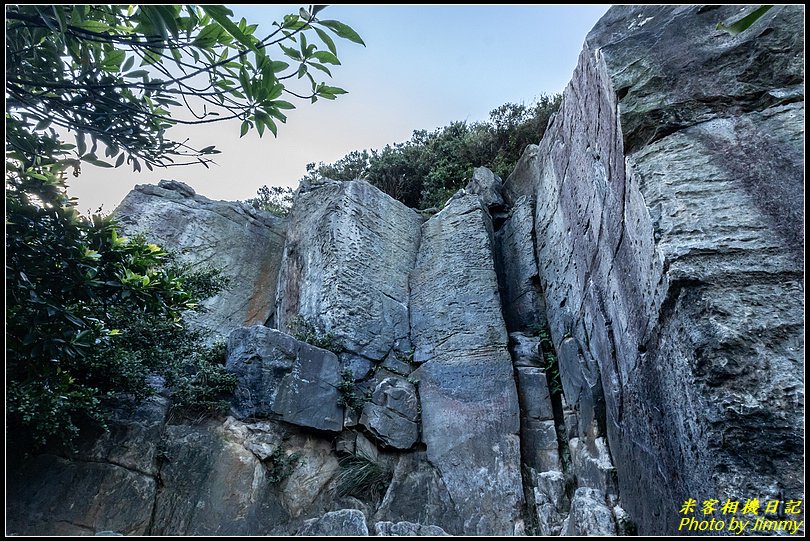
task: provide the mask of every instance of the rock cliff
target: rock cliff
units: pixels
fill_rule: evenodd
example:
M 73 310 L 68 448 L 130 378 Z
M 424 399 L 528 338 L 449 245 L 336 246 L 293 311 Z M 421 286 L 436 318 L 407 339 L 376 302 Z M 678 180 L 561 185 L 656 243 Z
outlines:
M 505 182 L 483 167 L 438 213 L 426 218 L 361 180 L 301 186 L 289 219 L 282 220 L 235 203 L 209 201 L 174 180 L 136 188 L 115 213 L 128 232 L 140 231 L 197 262 L 223 266 L 235 286 L 209 303 L 211 310 L 196 323 L 228 337 L 226 366 L 240 379 L 228 417 L 191 421 L 172 414 L 170 393 L 155 379 L 156 395 L 136 408 L 117 408 L 109 433 L 85 439 L 75 453 L 44 453 L 15 465 L 8 473 L 8 533 L 24 534 L 297 535 L 604 535 L 677 533 L 684 500 L 797 500 L 803 497 L 803 7 L 776 6 L 745 32 L 733 37 L 715 30 L 716 23 L 739 14 L 739 6 L 613 7 L 588 36 L 562 104 L 541 142 L 530 146 Z

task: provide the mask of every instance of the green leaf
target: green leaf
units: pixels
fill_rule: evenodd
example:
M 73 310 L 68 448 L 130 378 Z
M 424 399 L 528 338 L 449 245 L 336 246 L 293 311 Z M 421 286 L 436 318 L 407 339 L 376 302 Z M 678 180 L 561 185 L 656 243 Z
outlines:
M 111 27 L 107 24 L 97 20 L 84 20 L 77 22 L 73 22 L 71 26 L 90 32 L 98 33 L 102 33 L 110 31 Z
M 124 162 L 125 156 L 126 155 L 122 152 L 116 161 L 115 166 L 117 168 L 121 166 Z
M 324 51 L 316 51 L 311 55 L 321 62 L 336 65 L 340 65 L 340 61 L 335 55 L 330 52 Z
M 289 102 L 282 100 L 272 101 L 272 106 L 277 108 L 280 109 L 295 109 L 295 105 Z
M 262 56 L 265 54 L 256 48 L 254 44 L 255 38 L 252 38 L 241 31 L 237 25 L 231 21 L 229 17 L 233 15 L 232 11 L 222 6 L 202 6 L 202 8 L 211 18 L 222 26 L 231 36 L 257 54 L 257 56 Z
M 309 66 L 310 66 L 321 71 L 326 73 L 329 77 L 333 77 L 330 71 L 324 66 L 320 64 L 316 63 L 310 63 Z
M 240 138 L 244 136 L 249 131 L 250 127 L 250 123 L 246 120 L 242 122 L 240 130 Z
M 315 31 L 320 38 L 331 52 L 335 55 L 337 55 L 337 51 L 334 42 L 328 34 L 319 28 L 315 28 Z
M 319 21 L 320 24 L 328 28 L 340 37 L 365 46 L 365 44 L 360 36 L 349 26 L 339 21 L 333 20 L 325 20 L 323 21 Z
M 321 90 L 329 94 L 336 95 L 343 94 L 347 94 L 348 92 L 342 88 L 323 85 L 321 88 Z
M 278 73 L 283 71 L 289 68 L 290 65 L 288 63 L 281 61 L 272 61 L 271 64 L 271 68 L 274 73 Z
M 105 168 L 111 168 L 114 166 L 97 158 L 91 154 L 92 155 L 81 156 L 81 160 L 94 165 Z
M 298 51 L 294 49 L 281 45 L 279 45 L 282 50 L 285 54 L 287 56 L 293 59 L 298 61 L 302 61 L 302 58 Z
M 744 17 L 727 26 L 722 21 L 717 23 L 716 29 L 719 30 L 725 31 L 731 35 L 736 35 L 750 27 L 768 11 L 774 6 L 772 5 L 762 5 Z
M 329 7 L 326 5 L 314 5 L 312 11 L 312 15 L 314 16 L 327 7 Z
M 121 69 L 121 71 L 125 72 L 129 70 L 133 67 L 135 59 L 135 57 L 133 56 L 129 56 L 131 57 L 127 58 L 123 65 Z

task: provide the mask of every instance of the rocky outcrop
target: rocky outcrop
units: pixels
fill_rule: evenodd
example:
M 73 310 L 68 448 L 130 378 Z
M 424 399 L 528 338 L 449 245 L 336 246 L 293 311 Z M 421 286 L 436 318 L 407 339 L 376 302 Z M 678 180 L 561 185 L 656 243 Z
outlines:
M 412 374 L 418 380 L 422 410 L 423 436 L 429 461 L 438 469 L 464 523 L 463 533 L 474 535 L 507 535 L 513 533 L 520 516 L 523 497 L 521 485 L 518 401 L 511 360 L 507 347 L 508 338 L 501 313 L 492 248 L 492 227 L 487 210 L 477 195 L 467 195 L 454 199 L 441 211 L 425 223 L 415 269 L 411 275 L 411 332 L 416 351 L 413 360 L 424 364 Z
M 190 263 L 199 271 L 206 266 L 220 269 L 231 284 L 218 294 L 202 303 L 206 312 L 190 314 L 190 318 L 197 326 L 212 332 L 219 338 L 224 338 L 233 328 L 244 325 L 264 324 L 273 312 L 277 282 L 286 228 L 286 221 L 270 213 L 258 210 L 242 203 L 227 201 L 214 201 L 197 194 L 188 186 L 175 180 L 163 180 L 157 185 L 139 185 L 127 195 L 113 213 L 125 233 L 131 235 L 142 232 L 150 240 L 179 255 L 181 260 Z
M 287 239 L 285 244 L 276 306 L 277 328 L 288 333 L 296 318 L 303 317 L 320 329 L 333 333 L 346 350 L 373 361 L 381 361 L 393 348 L 405 352 L 409 350 L 408 275 L 414 264 L 418 244 L 421 219 L 417 213 L 364 181 L 334 182 L 299 191 L 291 214 Z
M 775 499 L 804 490 L 796 472 L 801 471 L 802 393 L 802 206 L 803 74 L 801 7 L 776 7 L 744 33 L 734 37 L 713 30 L 717 22 L 739 14 L 738 7 L 613 7 L 590 34 L 561 108 L 538 149 L 527 153 L 504 187 L 512 204 L 535 205 L 534 228 L 539 275 L 554 344 L 558 354 L 564 395 L 578 417 L 574 470 L 579 484 L 618 493 L 641 533 L 675 532 L 678 501 L 752 494 Z M 610 479 L 614 465 L 619 486 Z
M 260 261 L 281 263 L 274 310 L 266 305 L 256 326 L 243 326 L 230 301 L 221 328 L 231 328 L 226 365 L 239 379 L 229 418 L 189 421 L 172 414 L 164 390 L 136 409 L 117 411 L 109 433 L 88 440 L 75 454 L 42 454 L 9 470 L 9 533 L 53 534 L 102 532 L 178 535 L 369 535 L 369 524 L 376 535 L 599 535 L 676 533 L 681 502 L 688 499 L 802 499 L 803 309 L 803 134 L 802 7 L 776 6 L 742 35 L 730 36 L 714 30 L 716 22 L 737 15 L 741 7 L 650 6 L 613 8 L 589 35 L 571 82 L 542 142 L 529 146 L 506 183 L 484 168 L 438 212 L 427 220 L 363 181 L 304 185 L 298 192 L 283 251 L 262 236 L 276 226 L 241 206 L 205 200 L 178 182 L 138 188 L 118 212 L 133 224 L 141 207 L 145 224 L 195 251 L 196 235 L 227 237 L 226 261 L 243 257 L 252 274 L 242 282 L 244 299 L 267 287 L 254 281 Z M 249 258 L 228 224 L 201 234 L 188 221 L 239 223 L 252 252 Z M 304 343 L 299 337 L 335 348 L 338 354 Z M 312 332 L 289 335 L 303 321 Z

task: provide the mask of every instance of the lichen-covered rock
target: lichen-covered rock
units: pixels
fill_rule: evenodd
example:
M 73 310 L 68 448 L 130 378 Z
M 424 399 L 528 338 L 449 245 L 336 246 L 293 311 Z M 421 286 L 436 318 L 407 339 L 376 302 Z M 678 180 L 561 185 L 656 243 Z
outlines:
M 605 487 L 608 460 L 616 467 L 622 503 L 644 535 L 677 531 L 677 500 L 754 494 L 773 499 L 802 494 L 803 386 L 803 133 L 803 7 L 776 6 L 746 31 L 735 36 L 715 31 L 716 22 L 733 19 L 751 9 L 737 6 L 625 6 L 612 8 L 590 33 L 560 109 L 538 148 L 525 155 L 503 189 L 510 203 L 532 194 L 538 268 L 566 399 L 576 412 L 579 452 L 574 466 L 579 484 Z M 609 453 L 595 446 L 609 440 Z
M 476 195 L 466 195 L 451 200 L 445 208 L 424 224 L 416 267 L 411 276 L 411 338 L 416 348 L 415 361 L 425 363 L 411 375 L 417 379 L 422 411 L 423 437 L 429 461 L 437 468 L 457 510 L 464 522 L 462 533 L 476 535 L 512 535 L 520 516 L 523 497 L 520 464 L 518 401 L 511 360 L 507 347 L 507 333 L 501 314 L 492 249 L 492 230 L 488 213 Z
M 388 521 L 382 521 L 376 523 L 374 527 L 375 535 L 380 536 L 449 536 L 441 527 L 433 525 L 425 525 L 404 521 L 395 523 Z
M 215 296 L 203 302 L 206 312 L 189 314 L 194 325 L 212 332 L 219 337 L 225 337 L 233 328 L 244 325 L 264 324 L 273 312 L 277 282 L 287 221 L 270 213 L 258 210 L 240 202 L 214 201 L 196 194 L 189 186 L 177 181 L 163 180 L 157 185 L 138 185 L 124 199 L 112 214 L 127 235 L 143 233 L 150 242 L 154 242 L 171 251 L 179 253 L 182 259 L 198 266 L 208 265 L 220 268 L 231 281 L 230 286 Z
M 337 356 L 333 353 L 299 341 L 290 336 L 273 329 L 258 325 L 234 329 L 228 337 L 226 363 L 226 368 L 238 377 L 238 383 L 231 404 L 231 413 L 238 418 L 265 417 L 275 413 L 288 422 L 301 426 L 338 432 L 343 427 L 343 411 L 339 404 L 338 384 L 340 380 L 340 366 Z
M 465 193 L 478 195 L 483 204 L 489 209 L 496 207 L 504 207 L 504 202 L 501 191 L 502 192 L 503 183 L 500 177 L 485 167 L 475 167 L 472 178 L 464 189 Z
M 358 180 L 349 182 L 329 182 L 298 194 L 290 218 L 290 226 L 285 246 L 277 299 L 277 324 L 279 329 L 287 330 L 295 317 L 300 316 L 310 319 L 319 327 L 334 334 L 347 350 L 376 361 L 382 360 L 398 342 L 407 338 L 409 331 L 408 300 L 408 275 L 414 264 L 419 239 L 420 215 L 364 181 Z
M 437 525 L 451 534 L 462 532 L 463 522 L 439 473 L 428 461 L 425 453 L 417 451 L 400 455 L 394 468 L 392 480 L 375 516 L 374 521 L 387 521 Z
M 580 486 L 576 491 L 571 503 L 571 510 L 563 525 L 561 535 L 570 536 L 615 536 L 617 531 L 613 513 L 605 503 L 604 495 L 599 490 Z
M 360 510 L 352 509 L 345 509 L 337 511 L 329 512 L 325 514 L 320 518 L 307 520 L 297 534 L 300 536 L 368 536 L 369 533 L 365 517 Z
M 411 448 L 418 441 L 418 400 L 414 386 L 403 379 L 391 377 L 383 380 L 377 385 L 372 395 L 371 400 L 364 405 L 359 423 L 366 428 L 373 437 L 384 446 L 402 450 Z
M 559 471 L 546 471 L 538 474 L 534 469 L 530 470 L 538 534 L 544 536 L 555 536 L 560 534 L 563 522 L 566 517 L 566 512 L 569 507 L 569 503 L 565 490 L 565 479 L 563 473 Z

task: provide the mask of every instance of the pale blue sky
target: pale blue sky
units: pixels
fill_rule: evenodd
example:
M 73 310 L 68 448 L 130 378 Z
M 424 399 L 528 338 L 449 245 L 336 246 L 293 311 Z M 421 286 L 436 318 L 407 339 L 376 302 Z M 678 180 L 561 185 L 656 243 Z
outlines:
M 254 131 L 240 139 L 238 122 L 174 129 L 170 133 L 175 139 L 189 137 L 198 148 L 213 144 L 224 153 L 217 156 L 218 166 L 173 168 L 137 174 L 125 169 L 100 169 L 86 164 L 79 179 L 72 179 L 70 194 L 79 197 L 79 209 L 85 211 L 103 204 L 105 212 L 112 210 L 136 183 L 155 183 L 162 178 L 180 179 L 211 199 L 242 199 L 253 196 L 261 184 L 296 186 L 308 162 L 332 162 L 354 149 L 373 148 L 407 140 L 415 129 L 434 129 L 455 120 L 477 121 L 487 119 L 489 111 L 507 102 L 529 102 L 541 94 L 560 92 L 569 81 L 586 35 L 609 6 L 356 6 L 332 5 L 318 15 L 324 19 L 337 19 L 352 26 L 364 39 L 366 48 L 344 40 L 336 41 L 342 66 L 334 67 L 332 83 L 350 92 L 334 101 L 320 101 L 315 104 L 301 103 L 299 109 L 290 112 L 288 124 L 280 126 L 277 140 L 267 133 L 261 140 Z M 297 6 L 233 5 L 234 14 L 260 25 L 256 35 L 265 35 L 272 30 L 271 24 L 286 13 L 297 12 Z

